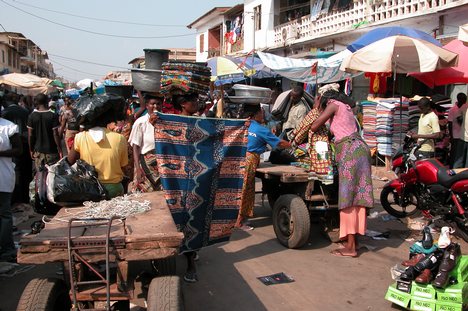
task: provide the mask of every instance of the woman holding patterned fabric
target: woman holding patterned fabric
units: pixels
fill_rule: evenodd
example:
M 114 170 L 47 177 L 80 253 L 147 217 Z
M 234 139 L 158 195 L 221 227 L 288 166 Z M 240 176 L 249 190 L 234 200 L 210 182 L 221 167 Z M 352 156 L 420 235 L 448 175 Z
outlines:
M 293 147 L 303 143 L 307 136 L 308 138 L 309 147 L 308 151 L 310 159 L 310 172 L 315 173 L 318 178 L 325 181 L 333 182 L 333 168 L 331 162 L 331 156 L 329 136 L 329 131 L 325 125 L 322 125 L 316 132 L 310 131 L 310 129 L 315 120 L 320 116 L 320 108 L 318 102 L 316 102 L 314 107 L 294 130 L 292 134 L 292 140 L 291 140 Z
M 161 190 L 161 186 L 159 180 L 159 176 L 157 168 L 156 157 L 154 153 L 155 146 L 154 135 L 154 127 L 149 121 L 150 116 L 156 111 L 161 111 L 162 105 L 162 100 L 156 96 L 147 95 L 145 97 L 147 114 L 138 118 L 133 125 L 128 141 L 133 150 L 133 155 L 135 170 L 135 175 L 133 183 L 130 187 L 131 191 L 151 192 L 152 191 Z
M 340 210 L 340 238 L 344 243 L 343 247 L 332 251 L 333 255 L 344 257 L 357 257 L 356 242 L 356 234 L 364 235 L 366 228 L 366 208 L 373 208 L 373 192 L 371 174 L 370 150 L 359 134 L 352 108 L 354 104 L 350 98 L 338 91 L 339 85 L 327 85 L 319 91 L 320 106 L 323 111 L 310 127 L 310 131 L 317 132 L 330 119 L 330 131 L 334 136 L 336 153 L 335 157 L 338 168 L 339 178 L 339 197 L 338 206 Z
M 251 230 L 254 228 L 244 223 L 248 218 L 253 216 L 253 209 L 255 201 L 255 173 L 259 163 L 260 156 L 266 149 L 267 144 L 274 148 L 286 149 L 290 147 L 290 143 L 277 137 L 266 127 L 261 125 L 264 121 L 264 113 L 260 106 L 261 105 L 247 105 L 244 109 L 244 118 L 250 119 L 251 121 L 248 131 L 248 138 L 246 160 L 246 165 L 243 188 L 242 191 L 242 201 L 235 227 L 245 230 Z

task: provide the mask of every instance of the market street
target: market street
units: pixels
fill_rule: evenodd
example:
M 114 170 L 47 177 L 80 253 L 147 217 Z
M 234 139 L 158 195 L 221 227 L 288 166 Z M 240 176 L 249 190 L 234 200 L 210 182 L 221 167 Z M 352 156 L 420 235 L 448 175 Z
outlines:
M 317 223 L 312 224 L 313 229 L 309 243 L 301 249 L 296 250 L 283 248 L 276 239 L 271 222 L 271 212 L 266 199 L 263 208 L 261 197 L 258 193 L 256 200 L 256 216 L 251 223 L 256 229 L 252 231 L 235 231 L 230 242 L 204 248 L 200 253 L 198 264 L 200 282 L 193 284 L 183 283 L 183 293 L 186 311 L 211 310 L 349 310 L 400 310 L 384 299 L 387 288 L 393 281 L 390 274 L 390 268 L 408 257 L 409 246 L 421 236 L 415 231 L 409 231 L 406 225 L 397 220 L 383 221 L 382 216 L 388 215 L 379 206 L 372 212 L 374 217 L 369 219 L 369 230 L 390 233 L 388 240 L 376 240 L 366 237 L 362 239 L 358 258 L 343 258 L 332 256 L 329 252 L 337 247 L 320 234 Z M 0 287 L 1 311 L 14 310 L 24 287 L 30 279 L 37 277 L 60 277 L 55 273 L 60 270 L 57 264 L 35 266 L 33 269 L 10 278 L 3 278 Z M 257 277 L 283 272 L 296 280 L 292 283 L 267 286 L 260 282 Z M 373 178 L 375 198 L 378 198 L 384 181 Z M 143 269 L 148 268 L 148 262 L 131 265 L 131 271 L 138 273 Z M 178 275 L 182 277 L 184 273 L 185 259 L 179 256 L 178 261 Z M 139 283 L 137 283 L 136 296 L 138 297 L 134 303 L 144 306 Z M 467 243 L 457 240 L 465 250 Z M 437 239 L 438 233 L 433 236 Z

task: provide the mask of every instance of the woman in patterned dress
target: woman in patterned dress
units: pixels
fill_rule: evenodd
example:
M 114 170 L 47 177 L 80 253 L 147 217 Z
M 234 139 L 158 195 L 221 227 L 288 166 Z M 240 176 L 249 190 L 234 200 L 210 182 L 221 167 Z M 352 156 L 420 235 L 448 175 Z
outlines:
M 348 97 L 339 91 L 335 85 L 326 85 L 319 93 L 320 106 L 323 111 L 309 129 L 314 132 L 318 131 L 326 122 L 330 120 L 330 131 L 334 136 L 336 152 L 335 158 L 338 167 L 339 181 L 339 196 L 338 205 L 340 212 L 340 238 L 343 242 L 343 247 L 332 251 L 333 255 L 344 257 L 357 257 L 356 242 L 356 234 L 364 235 L 366 228 L 366 208 L 373 208 L 373 193 L 371 173 L 370 150 L 359 134 L 352 109 L 354 102 Z

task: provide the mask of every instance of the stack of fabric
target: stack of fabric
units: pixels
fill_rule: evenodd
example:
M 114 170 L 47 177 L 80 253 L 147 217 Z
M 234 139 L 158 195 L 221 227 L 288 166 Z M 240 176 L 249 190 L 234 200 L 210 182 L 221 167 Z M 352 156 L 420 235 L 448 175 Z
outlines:
M 370 148 L 374 148 L 377 146 L 376 133 L 376 103 L 371 101 L 363 101 L 361 103 L 363 110 L 363 133 L 364 139 L 367 144 Z
M 392 146 L 394 151 L 398 150 L 403 144 L 406 133 L 409 131 L 409 102 L 406 98 L 400 105 L 399 99 L 393 99 L 393 103 L 395 103 L 394 118 L 393 137 L 392 142 Z
M 419 108 L 417 104 L 419 102 L 415 101 L 410 101 L 409 104 L 409 129 L 414 131 L 417 132 L 418 128 L 418 123 L 420 116 L 421 113 Z
M 395 106 L 393 103 L 387 103 L 382 101 L 377 103 L 376 110 L 376 116 L 377 114 L 376 123 L 376 131 L 377 149 L 379 154 L 386 156 L 392 156 L 392 146 L 393 126 L 393 122 L 394 118 L 393 113 Z
M 204 94 L 208 92 L 209 88 L 211 73 L 211 69 L 205 65 L 207 63 L 196 63 L 174 62 L 167 62 L 162 64 L 161 88 L 160 92 L 166 96 L 177 95 L 181 95 L 189 93 L 195 93 Z

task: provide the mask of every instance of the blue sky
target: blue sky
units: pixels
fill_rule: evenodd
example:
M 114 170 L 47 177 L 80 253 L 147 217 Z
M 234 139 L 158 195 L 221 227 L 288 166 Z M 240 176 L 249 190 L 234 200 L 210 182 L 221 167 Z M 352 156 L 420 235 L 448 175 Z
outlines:
M 109 71 L 129 68 L 128 62 L 135 57 L 143 55 L 143 48 L 195 48 L 195 30 L 185 27 L 214 7 L 232 6 L 244 2 L 240 0 L 166 0 L 162 1 L 150 0 L 127 1 L 119 0 L 78 0 L 74 1 L 64 0 L 0 0 L 0 23 L 6 31 L 21 33 L 34 42 L 42 49 L 47 51 L 57 74 L 75 82 L 84 78 L 98 79 Z M 117 67 L 106 67 L 68 59 L 64 57 L 101 64 L 110 65 Z M 95 33 L 133 37 L 127 38 L 100 35 Z M 138 38 L 134 37 L 165 37 L 169 38 Z M 109 21 L 96 20 L 104 19 Z

